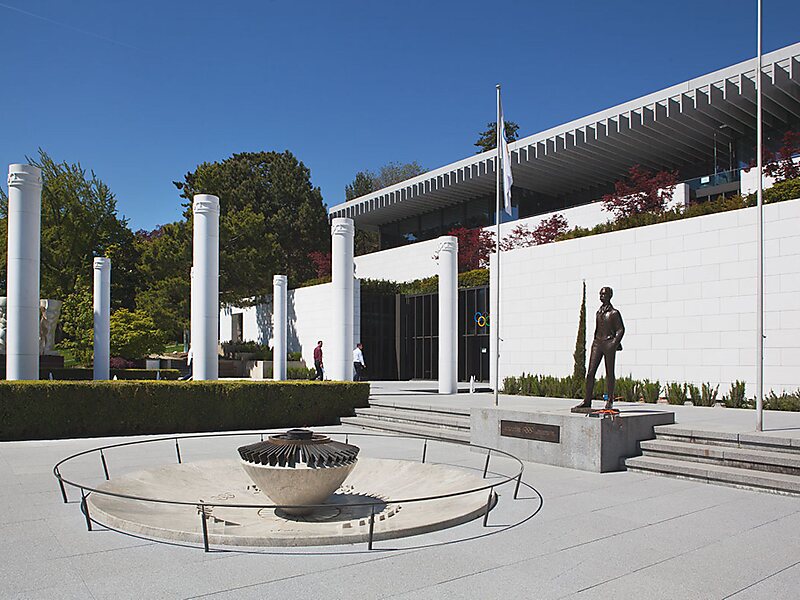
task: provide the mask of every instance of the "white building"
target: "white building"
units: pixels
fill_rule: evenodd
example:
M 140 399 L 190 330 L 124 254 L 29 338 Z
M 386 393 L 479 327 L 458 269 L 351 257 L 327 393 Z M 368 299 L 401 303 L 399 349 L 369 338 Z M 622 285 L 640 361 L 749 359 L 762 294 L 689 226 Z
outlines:
M 666 381 L 719 384 L 722 394 L 733 380 L 743 380 L 754 390 L 756 334 L 755 209 L 740 210 L 505 252 L 501 260 L 500 378 L 524 372 L 564 376 L 571 372 L 583 280 L 587 281 L 588 338 L 600 286 L 610 285 L 626 323 L 625 350 L 617 357 L 617 374 Z M 511 143 L 514 215 L 503 222 L 504 233 L 522 222 L 534 225 L 555 213 L 563 214 L 571 226 L 591 227 L 610 218 L 598 202 L 635 163 L 652 170 L 676 170 L 681 181 L 672 198 L 676 205 L 756 190 L 756 172 L 747 169 L 755 153 L 756 97 L 754 59 L 688 81 Z M 357 228 L 380 232 L 381 251 L 356 258 L 356 277 L 405 281 L 435 275 L 436 238 L 456 227 L 488 227 L 494 222 L 495 152 L 469 157 L 330 209 L 330 217 L 352 217 Z M 800 388 L 800 199 L 766 206 L 765 323 L 765 389 Z M 385 377 L 436 378 L 436 294 L 378 299 L 365 292 L 355 304 L 357 337 L 365 341 L 365 355 Z M 775 148 L 786 131 L 800 129 L 800 43 L 763 56 L 762 78 L 765 144 Z M 460 292 L 459 379 L 488 380 L 489 325 L 479 326 L 479 315 L 491 314 L 486 286 Z M 290 296 L 290 350 L 301 350 L 309 365 L 314 344 L 335 324 L 325 320 L 326 286 L 294 290 Z M 234 337 L 230 323 L 242 319 L 241 338 L 266 340 L 269 335 L 257 315 L 265 308 L 226 309 L 221 330 L 222 339 Z

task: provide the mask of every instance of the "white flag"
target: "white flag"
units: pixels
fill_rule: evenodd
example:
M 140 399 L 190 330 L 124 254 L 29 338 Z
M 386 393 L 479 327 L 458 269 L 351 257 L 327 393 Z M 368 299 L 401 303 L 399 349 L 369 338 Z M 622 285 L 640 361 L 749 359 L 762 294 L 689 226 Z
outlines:
M 511 190 L 513 179 L 511 169 L 511 158 L 509 146 L 505 135 L 504 120 L 502 108 L 502 103 L 500 100 L 499 113 L 499 118 L 497 135 L 497 139 L 501 149 L 503 181 L 504 201 L 504 208 L 508 215 L 512 215 Z

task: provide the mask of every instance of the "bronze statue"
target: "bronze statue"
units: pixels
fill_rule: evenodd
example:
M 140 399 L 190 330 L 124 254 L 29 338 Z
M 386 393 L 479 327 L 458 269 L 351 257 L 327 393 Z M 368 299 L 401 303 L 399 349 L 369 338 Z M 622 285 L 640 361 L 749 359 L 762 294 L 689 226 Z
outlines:
M 596 314 L 596 327 L 591 349 L 586 378 L 585 397 L 582 403 L 572 408 L 572 412 L 590 412 L 596 372 L 602 358 L 605 363 L 608 400 L 605 405 L 606 410 L 612 409 L 615 389 L 615 376 L 614 372 L 616 351 L 622 350 L 621 341 L 625 332 L 624 326 L 620 312 L 612 306 L 611 301 L 613 290 L 609 287 L 602 287 L 599 294 L 601 305 Z

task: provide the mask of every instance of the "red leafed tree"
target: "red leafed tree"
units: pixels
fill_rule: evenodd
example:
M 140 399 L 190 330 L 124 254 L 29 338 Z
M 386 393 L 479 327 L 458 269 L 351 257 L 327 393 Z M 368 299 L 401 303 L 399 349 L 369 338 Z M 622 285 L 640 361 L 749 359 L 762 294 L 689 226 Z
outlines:
M 603 196 L 604 209 L 614 214 L 615 218 L 619 219 L 646 212 L 663 212 L 669 200 L 678 181 L 677 172 L 661 171 L 653 173 L 643 168 L 639 165 L 635 165 L 630 168 L 627 179 L 615 182 L 615 192 Z
M 794 162 L 793 157 L 800 154 L 800 131 L 787 131 L 784 136 L 782 142 L 782 146 L 776 153 L 763 149 L 764 170 L 764 174 L 773 177 L 778 181 L 781 181 L 800 177 L 800 162 Z
M 307 255 L 313 265 L 316 272 L 316 277 L 325 277 L 331 275 L 331 252 L 312 251 Z
M 526 225 L 519 225 L 512 230 L 501 242 L 501 250 L 505 251 L 517 248 L 546 244 L 555 241 L 558 236 L 568 231 L 568 221 L 562 214 L 554 214 L 551 218 L 542 220 L 534 230 L 530 230 Z
M 494 249 L 494 234 L 479 228 L 475 229 L 469 229 L 463 227 L 450 230 L 447 234 L 458 238 L 458 271 L 463 272 L 479 268 L 487 267 L 489 262 L 489 257 Z M 438 252 L 433 258 L 438 260 Z

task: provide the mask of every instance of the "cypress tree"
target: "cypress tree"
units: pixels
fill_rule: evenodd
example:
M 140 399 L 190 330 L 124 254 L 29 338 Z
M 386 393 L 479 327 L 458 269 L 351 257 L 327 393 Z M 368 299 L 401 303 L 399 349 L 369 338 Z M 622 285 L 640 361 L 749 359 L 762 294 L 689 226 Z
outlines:
M 585 379 L 586 375 L 586 285 L 584 280 L 582 294 L 582 302 L 580 310 L 579 324 L 574 354 L 573 353 L 574 363 L 573 378 L 579 381 Z

